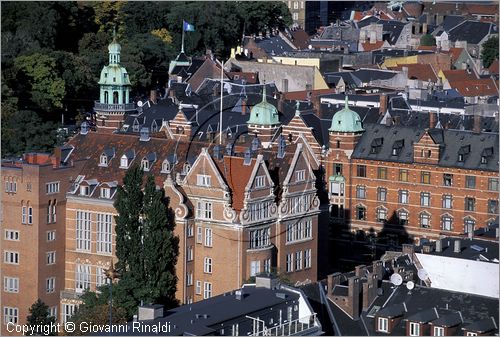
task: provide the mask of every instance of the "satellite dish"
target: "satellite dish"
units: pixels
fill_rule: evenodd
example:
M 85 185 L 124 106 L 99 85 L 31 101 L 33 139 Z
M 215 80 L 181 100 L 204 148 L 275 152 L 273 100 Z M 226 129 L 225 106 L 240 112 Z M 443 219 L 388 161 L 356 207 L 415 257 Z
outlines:
M 313 49 L 312 45 L 308 45 L 308 49 L 311 50 Z
M 232 90 L 232 86 L 228 83 L 224 83 L 224 90 L 229 94 L 231 94 Z
M 142 101 L 138 101 L 137 103 L 138 107 L 142 107 L 143 106 L 143 102 Z
M 417 273 L 418 276 L 420 280 L 426 280 L 428 277 L 428 273 L 423 269 L 419 269 Z
M 398 286 L 402 284 L 403 280 L 401 275 L 396 273 L 395 273 L 391 275 L 390 280 L 393 285 Z
M 414 282 L 412 281 L 408 281 L 406 284 L 407 289 L 411 291 L 415 286 Z

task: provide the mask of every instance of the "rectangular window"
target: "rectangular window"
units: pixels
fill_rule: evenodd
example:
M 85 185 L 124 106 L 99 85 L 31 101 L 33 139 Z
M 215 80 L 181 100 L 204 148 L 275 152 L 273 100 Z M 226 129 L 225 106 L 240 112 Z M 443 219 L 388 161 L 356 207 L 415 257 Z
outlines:
M 80 186 L 80 195 L 84 196 L 88 196 L 90 192 L 90 187 L 88 186 Z
M 426 213 L 422 213 L 420 216 L 420 226 L 423 228 L 430 228 L 430 215 Z
M 59 182 L 51 182 L 46 184 L 46 193 L 49 194 L 59 193 Z
M 55 277 L 51 277 L 47 279 L 46 280 L 46 291 L 47 293 L 51 293 L 55 292 L 55 281 L 56 281 Z
M 287 243 L 304 240 L 312 238 L 312 219 L 300 221 L 299 222 L 291 223 L 287 224 L 286 241 Z
M 493 191 L 498 191 L 499 189 L 499 182 L 498 178 L 489 178 L 488 181 L 488 190 Z
M 5 230 L 5 240 L 12 241 L 19 241 L 19 231 L 13 230 Z
M 430 197 L 431 199 L 430 193 L 424 192 L 422 192 L 420 196 L 420 200 L 421 206 L 426 207 L 430 207 Z
M 190 224 L 192 225 L 188 225 L 187 228 L 187 237 L 193 237 L 194 235 L 194 225 Z
M 104 268 L 100 267 L 96 267 L 96 287 L 99 287 L 110 283 L 110 279 L 107 277 L 105 273 L 106 271 Z
M 204 245 L 208 247 L 212 247 L 212 229 L 210 228 L 205 228 L 205 241 Z
M 56 202 L 55 200 L 53 201 L 49 201 L 49 203 L 47 207 L 47 222 L 48 224 L 57 222 L 56 221 Z
M 22 224 L 26 224 L 27 222 L 27 206 L 22 206 Z
M 97 216 L 97 249 L 97 253 L 112 254 L 112 214 L 98 213 Z
M 100 190 L 100 197 L 106 199 L 110 199 L 111 197 L 111 190 L 112 189 L 108 188 L 101 187 Z
M 265 183 L 265 176 L 261 175 L 262 176 L 257 176 L 255 179 L 255 188 L 259 188 L 264 187 Z
M 14 251 L 4 251 L 4 263 L 9 264 L 19 264 L 19 253 Z
M 357 206 L 356 209 L 356 219 L 361 220 L 366 220 L 366 208 L 362 206 Z
M 387 189 L 385 188 L 378 188 L 377 191 L 377 200 L 379 201 L 386 202 L 387 200 Z
M 356 197 L 359 199 L 365 199 L 366 197 L 366 187 L 364 186 L 357 186 L 356 189 Z
M 32 188 L 32 183 L 30 182 L 29 181 L 26 185 L 26 191 L 31 192 Z
M 14 293 L 18 293 L 19 291 L 19 278 L 15 277 L 10 277 L 6 276 L 5 278 L 4 276 L 4 292 Z
M 406 190 L 400 190 L 399 193 L 399 203 L 404 204 L 408 204 L 409 202 L 409 192 Z
M 388 319 L 386 318 L 379 317 L 378 320 L 378 331 L 383 332 L 388 332 Z
M 268 259 L 264 260 L 264 272 L 269 273 L 271 272 L 271 259 Z
M 476 185 L 476 177 L 474 176 L 466 176 L 465 187 L 469 189 L 474 189 Z
M 357 165 L 357 176 L 360 177 L 366 177 L 366 166 L 364 165 Z
M 270 244 L 270 228 L 268 227 L 264 228 L 253 230 L 249 232 L 250 238 L 250 249 L 256 249 L 268 247 Z
M 250 276 L 252 277 L 258 275 L 260 272 L 260 261 L 251 261 L 250 268 Z
M 343 169 L 343 164 L 336 163 L 335 165 L 334 163 L 334 171 L 336 175 L 342 175 Z
M 76 249 L 84 251 L 90 251 L 91 247 L 91 212 L 77 211 L 76 228 Z
M 294 9 L 298 9 L 299 7 L 298 1 L 294 1 L 293 4 Z
M 212 297 L 212 283 L 208 282 L 204 282 L 204 299 L 207 299 Z
M 497 214 L 498 212 L 498 200 L 488 200 L 488 213 L 493 214 Z
M 308 250 L 304 250 L 304 269 L 311 268 L 312 264 L 312 250 L 310 249 L 306 249 Z
M 212 258 L 206 257 L 204 259 L 204 273 L 212 273 Z
M 81 292 L 86 289 L 90 289 L 90 279 L 91 273 L 90 269 L 91 267 L 90 265 L 80 264 L 76 264 L 75 267 L 75 288 L 77 292 Z
M 190 272 L 186 273 L 186 285 L 188 286 L 192 286 L 193 284 L 193 274 L 190 270 Z
M 408 182 L 409 171 L 405 169 L 400 169 L 399 172 L 399 181 L 406 182 Z
M 56 231 L 54 230 L 50 231 L 45 232 L 47 233 L 47 240 L 48 242 L 53 241 L 55 240 L 56 236 Z
M 296 171 L 296 182 L 300 182 L 305 181 L 305 170 L 300 170 Z
M 377 175 L 378 179 L 386 180 L 387 178 L 387 168 L 383 167 L 379 167 L 377 170 Z
M 286 272 L 292 272 L 293 270 L 293 253 L 291 253 L 286 255 Z
M 202 219 L 212 219 L 212 203 L 210 202 L 204 202 L 198 201 L 197 204 L 197 218 Z
M 203 175 L 199 174 L 197 176 L 197 185 L 199 186 L 210 187 L 211 185 L 211 176 L 207 175 Z
M 189 246 L 187 250 L 187 261 L 193 261 L 194 255 L 193 247 L 191 246 Z
M 203 228 L 200 226 L 198 226 L 197 229 L 197 235 L 196 242 L 201 244 L 202 242 L 203 232 Z
M 452 218 L 448 216 L 443 216 L 442 219 L 442 230 L 449 231 L 453 230 L 452 229 Z
M 410 336 L 419 336 L 420 334 L 420 324 L 418 323 L 410 322 Z
M 444 328 L 442 327 L 436 327 L 438 326 L 434 327 L 434 334 L 432 335 L 437 336 L 444 336 Z
M 33 209 L 32 207 L 28 207 L 28 224 L 33 224 Z
M 475 198 L 466 197 L 465 200 L 465 211 L 475 211 Z
M 49 317 L 55 317 L 53 318 L 57 319 L 57 307 L 58 309 L 57 305 L 55 306 L 49 307 Z
M 62 322 L 63 324 L 67 322 L 73 316 L 76 307 L 75 304 L 63 304 L 62 307 Z
M 387 210 L 383 208 L 379 208 L 378 210 L 377 208 L 377 222 L 383 222 L 387 220 Z
M 12 323 L 13 324 L 17 324 L 18 322 L 18 308 L 16 307 L 10 307 L 4 306 L 4 324 Z
M 442 208 L 449 209 L 453 208 L 452 207 L 452 196 L 450 195 L 443 195 L 442 200 Z
M 201 295 L 201 281 L 196 281 L 195 293 L 198 295 Z
M 421 183 L 424 184 L 430 184 L 431 180 L 431 173 L 427 171 L 423 171 L 422 173 L 421 171 Z
M 443 185 L 446 186 L 452 186 L 453 182 L 453 174 L 449 174 L 445 173 L 444 175 L 443 173 Z
M 295 253 L 295 270 L 301 270 L 302 268 L 302 251 L 299 251 Z
M 55 251 L 51 251 L 46 253 L 46 264 L 48 265 L 52 265 L 56 263 L 56 253 Z

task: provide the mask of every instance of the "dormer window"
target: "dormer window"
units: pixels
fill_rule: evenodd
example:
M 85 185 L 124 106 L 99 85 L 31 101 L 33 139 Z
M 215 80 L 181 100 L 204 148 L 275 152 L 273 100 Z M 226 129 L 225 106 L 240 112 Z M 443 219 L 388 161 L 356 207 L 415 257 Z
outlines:
M 458 162 L 463 162 L 464 160 L 464 155 L 463 154 L 459 154 L 458 157 Z
M 90 187 L 88 186 L 80 186 L 80 195 L 84 196 L 88 196 L 90 191 Z
M 120 160 L 120 167 L 123 168 L 128 168 L 128 160 L 127 156 L 123 155 Z
M 100 165 L 103 166 L 107 166 L 108 164 L 108 160 L 107 156 L 103 153 L 102 155 L 101 153 L 100 160 Z
M 481 156 L 481 164 L 487 164 L 487 158 L 485 156 Z
M 191 167 L 189 163 L 186 162 L 183 167 L 183 172 L 182 172 L 184 175 L 188 173 Z
M 106 73 L 104 73 L 104 77 L 107 78 L 108 74 Z
M 377 326 L 379 332 L 388 332 L 388 320 L 387 318 L 379 317 L 377 323 L 378 323 Z
M 147 158 L 144 158 L 141 162 L 141 168 L 145 171 L 149 171 L 149 160 L 148 162 Z
M 171 169 L 170 164 L 166 159 L 162 164 L 162 173 L 170 173 Z
M 100 196 L 101 198 L 110 199 L 111 197 L 111 189 L 106 187 L 101 187 L 100 192 Z
M 409 325 L 409 336 L 420 336 L 420 324 L 415 322 L 410 322 Z
M 207 175 L 203 175 L 199 174 L 197 176 L 197 185 L 199 186 L 210 187 L 211 185 L 211 176 Z
M 301 182 L 305 180 L 305 170 L 300 170 L 296 172 L 296 182 Z

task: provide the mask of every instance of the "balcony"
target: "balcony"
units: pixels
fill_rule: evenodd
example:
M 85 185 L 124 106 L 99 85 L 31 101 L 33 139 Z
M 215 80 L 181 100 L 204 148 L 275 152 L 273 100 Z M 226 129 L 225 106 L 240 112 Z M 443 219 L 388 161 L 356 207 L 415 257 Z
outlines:
M 261 331 L 259 323 L 258 325 L 259 327 L 256 332 L 255 329 L 253 333 L 249 333 L 250 336 L 295 336 L 320 335 L 322 331 L 321 325 L 317 319 L 315 313 L 289 322 L 287 322 L 271 327 L 264 327 Z
M 110 112 L 121 111 L 125 112 L 126 111 L 131 111 L 136 110 L 135 105 L 135 103 L 115 104 L 110 104 L 100 103 L 99 101 L 95 101 L 94 108 L 97 111 Z

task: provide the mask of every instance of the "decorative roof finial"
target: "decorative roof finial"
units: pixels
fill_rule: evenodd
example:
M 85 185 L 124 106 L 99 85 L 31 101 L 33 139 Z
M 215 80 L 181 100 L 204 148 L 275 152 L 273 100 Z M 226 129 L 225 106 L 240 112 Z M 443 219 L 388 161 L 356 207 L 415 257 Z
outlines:
M 296 109 L 295 114 L 296 116 L 300 116 L 300 104 L 299 100 L 296 100 Z
M 348 109 L 348 97 L 346 94 L 345 99 L 345 109 Z
M 266 97 L 266 84 L 264 80 L 263 95 L 262 103 L 263 102 L 267 102 Z
M 114 25 L 113 30 L 113 41 L 116 41 L 116 25 Z

